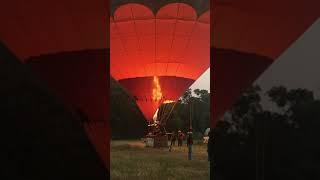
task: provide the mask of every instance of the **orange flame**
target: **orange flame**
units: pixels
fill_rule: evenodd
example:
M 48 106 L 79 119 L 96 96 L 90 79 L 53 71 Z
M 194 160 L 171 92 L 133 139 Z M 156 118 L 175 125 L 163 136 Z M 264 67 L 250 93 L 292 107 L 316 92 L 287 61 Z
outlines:
M 162 96 L 161 87 L 160 88 L 159 78 L 156 76 L 154 76 L 153 80 L 154 86 L 153 91 L 153 95 L 152 99 L 155 101 L 157 101 L 161 100 Z
M 162 103 L 165 104 L 167 104 L 175 102 L 172 100 L 166 100 Z

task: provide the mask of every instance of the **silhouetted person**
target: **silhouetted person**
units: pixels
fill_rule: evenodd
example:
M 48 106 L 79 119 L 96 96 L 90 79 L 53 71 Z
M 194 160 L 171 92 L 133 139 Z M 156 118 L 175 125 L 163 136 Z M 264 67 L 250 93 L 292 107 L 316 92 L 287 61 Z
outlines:
M 184 139 L 184 135 L 179 129 L 178 134 L 178 146 L 182 146 L 182 144 Z
M 172 132 L 171 141 L 171 146 L 175 146 L 176 141 L 177 137 L 175 132 Z
M 192 150 L 193 140 L 192 133 L 192 129 L 191 127 L 187 133 L 187 139 L 188 153 L 188 159 L 191 160 L 192 158 Z
M 175 144 L 176 139 L 176 135 L 175 132 L 172 132 L 172 134 L 170 138 L 170 145 L 169 150 L 171 153 L 172 146 L 176 145 Z

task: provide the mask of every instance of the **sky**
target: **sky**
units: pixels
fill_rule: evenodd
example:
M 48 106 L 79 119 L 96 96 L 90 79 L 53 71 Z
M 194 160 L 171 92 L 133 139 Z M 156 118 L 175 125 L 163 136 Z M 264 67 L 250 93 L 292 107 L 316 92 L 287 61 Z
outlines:
M 320 49 L 319 51 L 320 43 L 320 18 L 299 38 L 259 77 L 255 83 L 260 85 L 264 91 L 271 89 L 271 87 L 279 85 L 283 85 L 290 89 L 295 88 L 305 88 L 314 91 L 315 97 L 320 99 Z M 190 88 L 194 90 L 195 89 L 207 89 L 210 93 L 210 68 L 202 74 L 194 83 Z
M 320 43 L 320 17 L 316 22 L 283 53 L 255 82 L 255 84 L 259 84 L 264 91 L 268 90 L 274 86 L 283 85 L 289 89 L 298 88 L 305 88 L 313 91 L 316 98 L 320 98 L 320 49 L 319 51 Z M 200 76 L 200 78 L 189 88 L 194 89 L 205 89 L 210 91 L 210 68 L 204 73 Z
M 264 89 L 270 89 L 272 86 L 283 85 L 289 88 L 304 88 L 319 92 L 320 88 L 320 26 L 320 19 L 316 22 L 299 38 L 262 74 L 256 82 L 258 84 Z
M 210 93 L 210 68 L 207 69 L 209 70 L 207 70 L 194 82 L 190 88 L 194 90 L 195 89 L 204 89 L 209 91 Z
M 320 18 L 299 38 L 259 77 L 255 83 L 259 85 L 264 92 L 275 86 L 283 85 L 289 89 L 304 88 L 310 90 L 314 92 L 315 98 L 320 98 L 320 35 Z

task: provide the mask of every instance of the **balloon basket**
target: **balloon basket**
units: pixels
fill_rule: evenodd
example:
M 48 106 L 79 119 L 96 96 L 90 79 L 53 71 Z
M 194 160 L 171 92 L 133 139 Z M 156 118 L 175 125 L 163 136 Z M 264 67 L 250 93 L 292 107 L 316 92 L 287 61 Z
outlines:
M 165 133 L 164 135 L 148 135 L 144 140 L 144 141 L 146 145 L 146 147 L 161 148 L 167 148 L 169 146 L 168 143 L 168 137 Z
M 168 136 L 166 135 L 157 135 L 159 136 L 155 136 L 154 139 L 154 148 L 157 148 L 168 147 Z

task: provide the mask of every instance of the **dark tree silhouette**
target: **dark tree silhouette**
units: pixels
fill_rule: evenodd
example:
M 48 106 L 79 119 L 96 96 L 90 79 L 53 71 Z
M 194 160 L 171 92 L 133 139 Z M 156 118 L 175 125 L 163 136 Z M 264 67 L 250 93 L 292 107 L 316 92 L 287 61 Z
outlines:
M 289 179 L 293 180 L 304 179 L 319 179 L 320 175 L 319 171 L 320 159 L 318 158 L 320 150 L 320 146 L 317 140 L 320 135 L 318 128 L 320 124 L 320 101 L 314 99 L 313 92 L 305 89 L 295 89 L 289 90 L 282 86 L 271 88 L 266 94 L 270 101 L 282 111 L 280 112 L 270 112 L 262 109 L 260 103 L 260 88 L 256 87 L 249 88 L 237 102 L 230 111 L 231 118 L 224 117 L 217 125 L 213 132 L 213 156 L 214 170 L 213 174 L 217 175 L 216 179 L 221 179 L 225 180 L 232 179 Z

